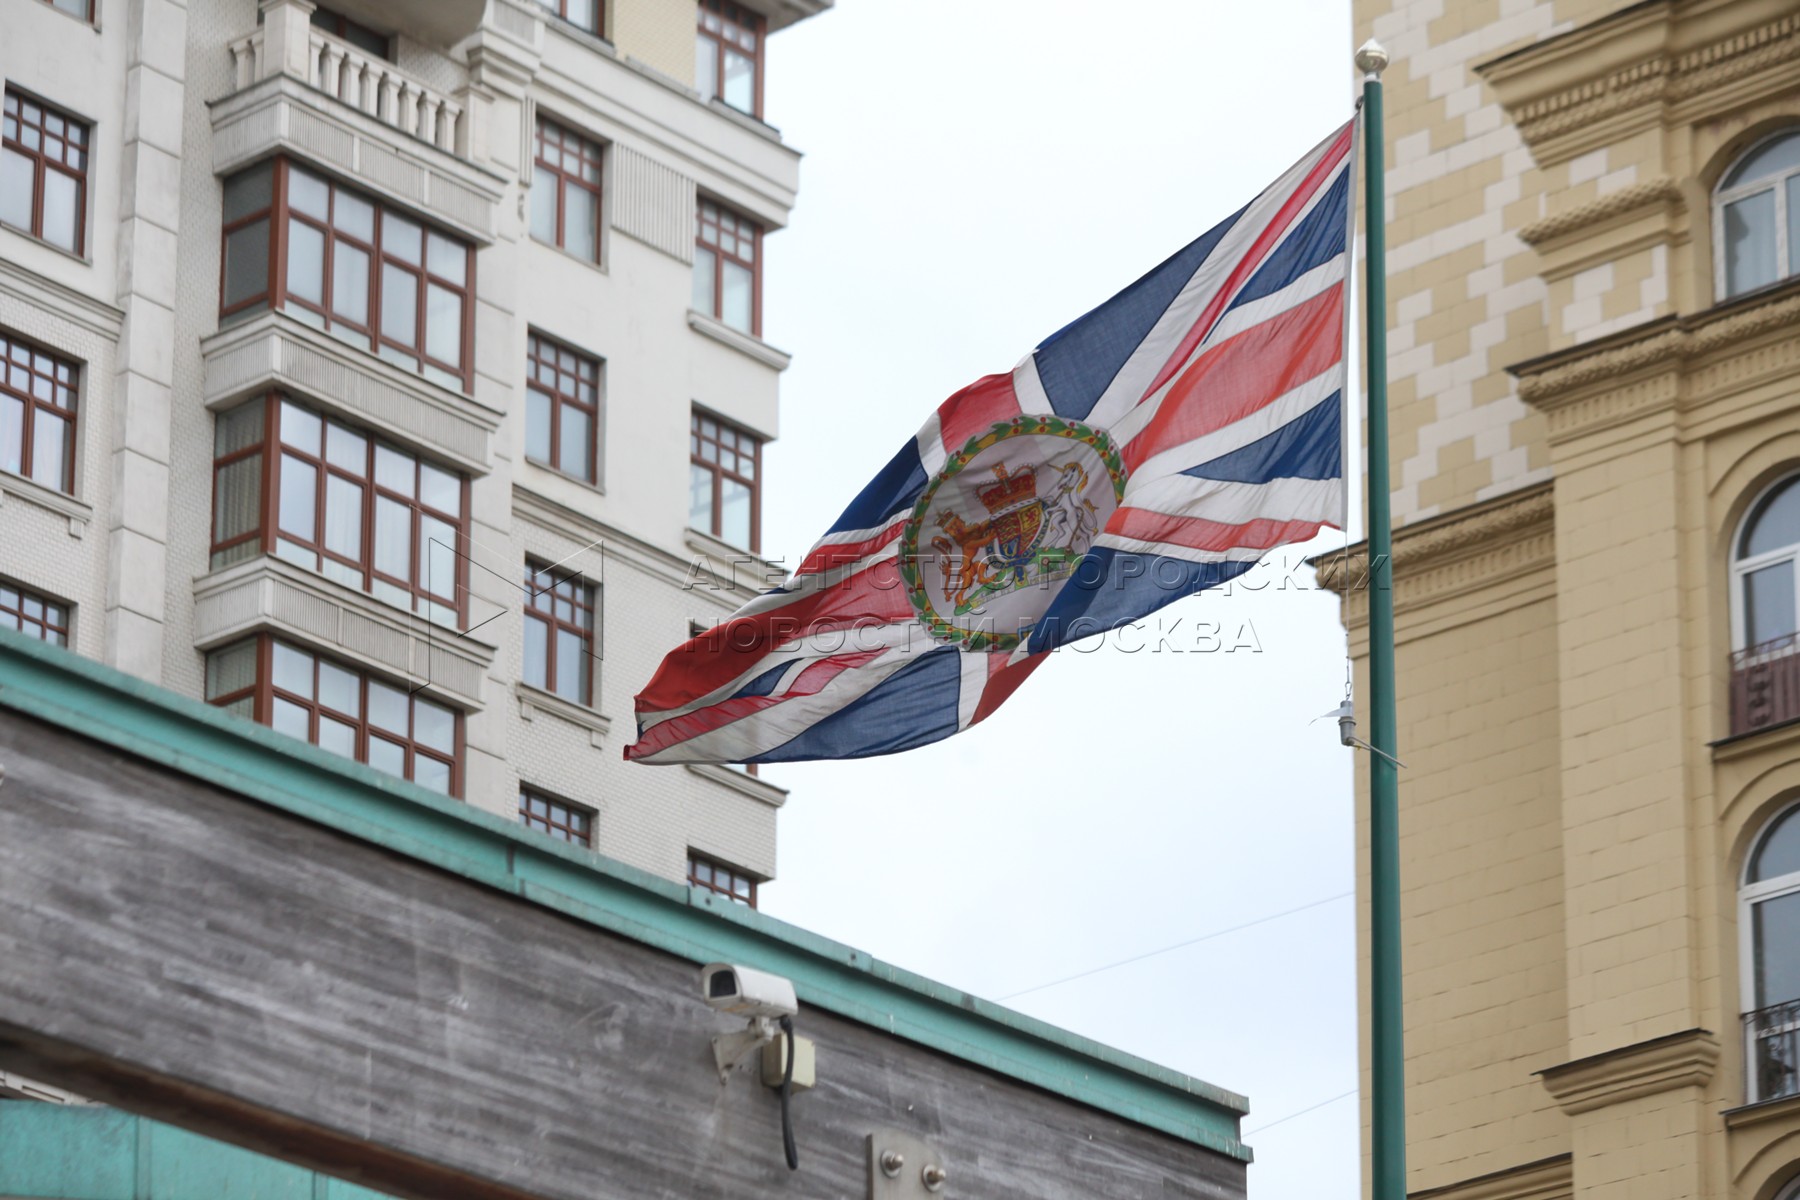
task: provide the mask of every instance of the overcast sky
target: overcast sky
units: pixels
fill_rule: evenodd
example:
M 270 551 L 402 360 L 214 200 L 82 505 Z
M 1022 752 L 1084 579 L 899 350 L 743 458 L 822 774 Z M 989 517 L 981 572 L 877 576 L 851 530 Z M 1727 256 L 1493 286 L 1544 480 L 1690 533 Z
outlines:
M 1062 651 L 981 727 L 895 758 L 764 768 L 793 794 L 780 819 L 780 879 L 764 893 L 768 912 L 990 999 L 1259 920 L 1257 925 L 1004 1001 L 1022 1011 L 1249 1096 L 1250 1195 L 1258 1200 L 1351 1200 L 1359 1194 L 1351 757 L 1319 715 L 1344 695 L 1344 646 L 1335 597 L 1279 562 L 1254 585 L 1179 602 L 1145 638 L 1116 638 L 1088 653 Z M 765 336 L 796 356 L 782 383 L 782 438 L 767 452 L 763 547 L 792 565 L 938 402 L 981 375 L 1008 369 L 1031 347 L 1242 205 L 1349 115 L 1351 38 L 1348 0 L 1123 0 L 1109 5 L 1018 0 L 841 0 L 837 8 L 771 39 L 766 87 L 767 116 L 806 157 L 793 225 L 767 242 Z

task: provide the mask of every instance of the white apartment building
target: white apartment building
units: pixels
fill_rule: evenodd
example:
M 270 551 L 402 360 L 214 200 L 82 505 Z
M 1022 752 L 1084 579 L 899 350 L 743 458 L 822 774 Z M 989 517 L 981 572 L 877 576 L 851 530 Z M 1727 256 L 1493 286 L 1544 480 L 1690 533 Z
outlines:
M 762 444 L 777 434 L 777 383 L 788 357 L 760 339 L 763 237 L 784 225 L 796 197 L 798 154 L 761 118 L 765 36 L 831 3 L 827 0 L 247 0 L 0 0 L 0 74 L 5 94 L 0 203 L 0 622 L 602 854 L 754 902 L 756 882 L 773 877 L 779 790 L 737 769 L 628 767 L 633 695 L 696 621 L 710 625 L 756 587 Z M 705 581 L 738 579 L 738 591 L 689 586 L 697 556 L 711 560 Z

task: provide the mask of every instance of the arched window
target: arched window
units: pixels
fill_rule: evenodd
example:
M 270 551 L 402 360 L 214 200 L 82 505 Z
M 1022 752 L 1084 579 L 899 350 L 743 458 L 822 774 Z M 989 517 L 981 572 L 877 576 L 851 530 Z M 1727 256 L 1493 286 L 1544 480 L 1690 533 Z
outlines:
M 1736 596 L 1734 639 L 1739 650 L 1775 650 L 1785 641 L 1791 642 L 1800 626 L 1800 516 L 1800 474 L 1786 478 L 1770 489 L 1752 506 L 1737 539 L 1733 555 L 1733 589 Z
M 1722 178 L 1714 195 L 1714 216 L 1717 289 L 1721 299 L 1733 297 L 1800 273 L 1800 129 L 1788 129 L 1753 146 Z
M 1781 811 L 1761 832 L 1747 861 L 1740 895 L 1740 922 L 1744 960 L 1742 973 L 1749 1101 L 1764 1100 L 1800 1093 L 1800 804 Z

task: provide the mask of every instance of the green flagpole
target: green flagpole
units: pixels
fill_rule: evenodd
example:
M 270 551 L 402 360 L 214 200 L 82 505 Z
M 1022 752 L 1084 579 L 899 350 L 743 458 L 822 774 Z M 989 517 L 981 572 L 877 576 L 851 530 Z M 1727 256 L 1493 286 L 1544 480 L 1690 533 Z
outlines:
M 1373 38 L 1357 51 L 1355 63 L 1363 73 L 1363 144 L 1365 148 L 1365 290 L 1369 592 L 1369 711 L 1372 753 L 1370 759 L 1371 1034 L 1372 1038 L 1371 1169 L 1373 1200 L 1406 1200 L 1404 1064 L 1400 914 L 1397 762 L 1386 343 L 1384 143 L 1380 73 L 1388 64 L 1388 54 Z

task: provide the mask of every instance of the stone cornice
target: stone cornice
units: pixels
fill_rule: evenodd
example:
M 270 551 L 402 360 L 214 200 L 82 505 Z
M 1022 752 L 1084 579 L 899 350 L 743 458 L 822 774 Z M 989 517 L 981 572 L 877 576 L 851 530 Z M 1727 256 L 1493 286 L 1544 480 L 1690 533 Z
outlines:
M 1552 442 L 1603 428 L 1676 405 L 1683 394 L 1709 396 L 1734 382 L 1773 372 L 1800 369 L 1800 342 L 1791 335 L 1800 318 L 1800 282 L 1792 282 L 1691 317 L 1670 316 L 1616 336 L 1511 366 L 1521 400 L 1549 416 Z M 1767 354 L 1754 344 L 1768 342 Z
M 1642 1096 L 1692 1086 L 1703 1086 L 1711 1080 L 1721 1049 L 1712 1031 L 1696 1028 L 1575 1060 L 1536 1072 L 1564 1112 L 1573 1115 Z
M 1696 100 L 1703 107 L 1730 103 L 1726 87 L 1800 57 L 1800 16 L 1785 14 L 1686 50 L 1675 50 L 1687 6 L 1666 2 L 1634 6 L 1478 66 L 1475 70 L 1496 90 L 1520 134 L 1542 167 L 1611 140 L 1619 121 L 1653 120 L 1663 107 Z M 1719 18 L 1724 9 L 1715 7 L 1710 16 Z
M 1554 562 L 1554 485 L 1545 483 L 1439 517 L 1401 528 L 1393 536 L 1393 560 L 1397 584 L 1396 607 L 1412 607 Z M 1321 586 L 1342 594 L 1367 589 L 1367 542 L 1313 560 Z
M 1407 1200 L 1565 1200 L 1573 1195 L 1572 1158 L 1566 1154 L 1486 1174 L 1453 1184 L 1410 1192 Z
M 1520 239 L 1534 248 L 1595 224 L 1645 208 L 1662 203 L 1681 204 L 1682 195 L 1676 181 L 1668 177 L 1659 177 L 1610 193 L 1595 200 L 1545 217 L 1524 226 L 1518 233 Z

